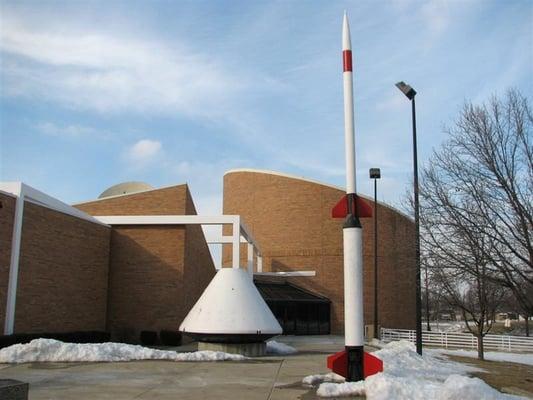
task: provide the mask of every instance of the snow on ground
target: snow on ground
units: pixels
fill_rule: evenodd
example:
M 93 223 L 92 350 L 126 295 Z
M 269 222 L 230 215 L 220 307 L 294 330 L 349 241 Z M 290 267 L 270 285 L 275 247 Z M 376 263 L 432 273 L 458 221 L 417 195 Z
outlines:
M 494 361 L 510 362 L 524 364 L 533 366 L 533 354 L 499 352 L 489 351 L 485 351 L 484 356 L 485 360 Z M 453 355 L 472 358 L 477 358 L 477 350 L 465 350 L 459 349 L 455 350 L 445 349 L 428 349 L 429 352 L 436 354 Z
M 26 344 L 16 344 L 0 350 L 0 363 L 52 362 L 109 362 L 139 360 L 200 361 L 245 360 L 245 356 L 215 351 L 201 351 L 185 353 L 178 353 L 174 351 L 166 351 L 148 348 L 142 346 L 111 342 L 98 344 L 86 344 L 66 343 L 51 339 L 36 339 Z
M 328 373 L 326 374 L 320 375 L 322 374 L 306 376 L 302 381 L 303 384 L 306 385 L 312 386 L 320 383 L 327 382 L 342 383 L 345 379 L 341 376 L 335 373 Z
M 430 322 L 430 325 L 433 332 L 445 332 L 452 333 L 456 332 L 460 333 L 464 331 L 466 329 L 465 325 L 463 321 L 449 322 L 451 321 L 442 322 L 438 321 L 436 322 Z M 425 330 L 425 326 L 424 324 L 424 328 Z
M 266 349 L 267 353 L 271 354 L 286 355 L 297 353 L 297 350 L 293 347 L 283 343 L 272 340 L 266 343 Z
M 316 394 L 322 397 L 332 397 L 365 395 L 368 400 L 388 400 L 401 399 L 416 400 L 437 399 L 448 400 L 481 399 L 493 400 L 500 399 L 519 399 L 519 397 L 502 394 L 489 386 L 480 379 L 462 376 L 468 372 L 481 371 L 480 369 L 440 358 L 437 353 L 425 352 L 422 357 L 416 353 L 413 344 L 406 341 L 390 342 L 373 354 L 381 359 L 384 364 L 384 372 L 368 377 L 365 381 L 337 383 L 328 382 L 328 375 L 305 377 L 303 384 L 320 384 Z

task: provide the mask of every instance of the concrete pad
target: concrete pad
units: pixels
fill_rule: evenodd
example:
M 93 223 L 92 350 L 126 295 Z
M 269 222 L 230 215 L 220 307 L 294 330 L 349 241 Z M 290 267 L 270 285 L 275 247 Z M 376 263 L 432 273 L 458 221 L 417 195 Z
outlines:
M 275 339 L 298 348 L 299 353 L 285 356 L 267 356 L 245 361 L 199 362 L 145 361 L 102 363 L 40 363 L 0 365 L 0 379 L 14 379 L 30 383 L 29 397 L 31 400 L 52 399 L 58 400 L 85 399 L 106 399 L 119 400 L 142 399 L 177 399 L 184 400 L 201 399 L 234 400 L 239 399 L 262 400 L 275 399 L 279 400 L 292 399 L 316 399 L 315 389 L 303 387 L 301 383 L 302 378 L 308 375 L 329 372 L 326 367 L 326 356 L 342 349 L 342 337 L 295 337 L 289 336 Z M 188 345 L 171 349 L 194 351 L 196 345 Z
M 235 354 L 238 354 L 249 357 L 258 357 L 266 355 L 266 342 L 246 343 L 216 343 L 198 342 L 198 350 L 202 351 L 203 350 L 218 351 Z

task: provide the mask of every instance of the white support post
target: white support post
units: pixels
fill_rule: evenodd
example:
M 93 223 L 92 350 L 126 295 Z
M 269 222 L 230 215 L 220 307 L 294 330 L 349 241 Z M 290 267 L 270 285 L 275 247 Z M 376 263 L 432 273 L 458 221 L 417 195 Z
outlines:
M 232 248 L 232 268 L 238 269 L 240 265 L 240 219 L 237 215 L 233 221 L 232 230 L 233 241 Z
M 259 255 L 257 255 L 257 272 L 261 273 L 263 269 L 263 257 Z
M 16 202 L 13 227 L 10 266 L 5 317 L 4 334 L 9 335 L 14 333 L 14 329 L 16 305 L 17 287 L 18 282 L 20 250 L 23 217 L 24 201 L 24 193 L 23 186 L 21 183 L 19 193 Z
M 247 246 L 247 266 L 248 272 L 252 278 L 253 280 L 254 266 L 254 247 L 252 243 L 248 243 Z

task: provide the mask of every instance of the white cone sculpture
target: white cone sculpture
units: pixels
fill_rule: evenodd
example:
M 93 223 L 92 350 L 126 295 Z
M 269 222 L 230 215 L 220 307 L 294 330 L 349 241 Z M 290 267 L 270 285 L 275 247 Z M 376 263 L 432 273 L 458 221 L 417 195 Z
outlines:
M 191 336 L 196 340 L 204 342 L 240 343 L 261 342 L 271 337 L 282 333 L 282 328 L 261 296 L 246 270 L 231 268 L 222 268 L 217 273 L 182 323 L 179 330 Z

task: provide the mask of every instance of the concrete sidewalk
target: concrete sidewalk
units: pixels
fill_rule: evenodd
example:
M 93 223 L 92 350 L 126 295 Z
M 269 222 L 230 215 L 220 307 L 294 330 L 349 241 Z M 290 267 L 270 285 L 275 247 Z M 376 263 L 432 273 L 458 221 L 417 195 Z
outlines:
M 30 383 L 30 400 L 51 399 L 63 400 L 80 399 L 111 399 L 115 400 L 144 399 L 184 399 L 229 399 L 234 400 L 253 399 L 316 399 L 316 388 L 306 388 L 301 383 L 302 378 L 308 375 L 329 372 L 326 367 L 326 356 L 343 348 L 342 338 L 335 336 L 318 336 L 314 337 L 284 337 L 278 340 L 296 347 L 300 351 L 295 355 L 262 357 L 241 362 L 188 362 L 146 361 L 111 363 L 38 363 L 0 366 L 0 379 L 15 379 Z M 188 346 L 178 349 L 182 351 L 196 350 Z

